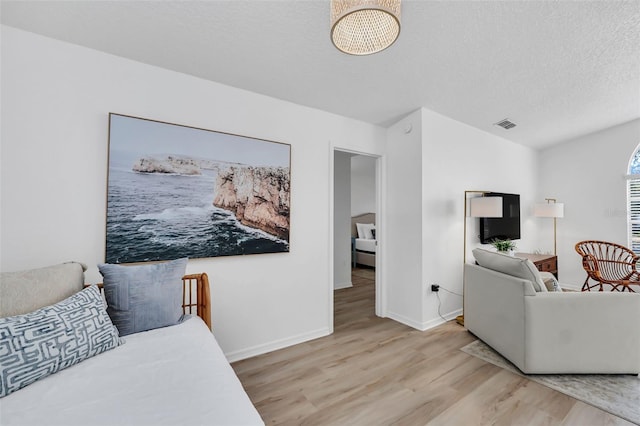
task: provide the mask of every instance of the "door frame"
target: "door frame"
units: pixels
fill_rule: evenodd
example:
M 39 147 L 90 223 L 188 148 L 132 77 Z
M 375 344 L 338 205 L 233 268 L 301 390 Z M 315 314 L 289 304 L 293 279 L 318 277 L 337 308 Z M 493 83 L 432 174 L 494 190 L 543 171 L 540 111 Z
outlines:
M 329 265 L 328 281 L 329 301 L 329 324 L 330 334 L 334 331 L 334 226 L 334 197 L 335 171 L 334 156 L 336 151 L 376 158 L 375 167 L 376 217 L 376 237 L 377 243 L 375 277 L 375 314 L 380 317 L 386 317 L 386 281 L 384 271 L 385 265 L 384 261 L 386 257 L 384 247 L 386 218 L 384 208 L 384 195 L 383 186 L 385 171 L 385 158 L 383 154 L 361 151 L 340 147 L 330 144 L 329 161 L 330 168 L 329 201 Z

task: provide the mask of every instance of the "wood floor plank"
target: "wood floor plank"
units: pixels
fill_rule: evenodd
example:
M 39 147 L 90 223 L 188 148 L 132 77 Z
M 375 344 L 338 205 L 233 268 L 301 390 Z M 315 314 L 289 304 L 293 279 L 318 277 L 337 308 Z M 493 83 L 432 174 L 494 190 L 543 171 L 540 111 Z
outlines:
M 397 425 L 401 426 L 438 425 L 565 425 L 591 426 L 608 425 L 623 426 L 631 423 L 539 384 L 462 352 L 460 348 L 476 339 L 453 320 L 423 333 L 392 320 L 375 317 L 374 269 L 359 268 L 353 270 L 352 287 L 335 291 L 334 331 L 332 335 L 238 362 L 232 365 L 251 399 L 267 425 Z
M 633 423 L 609 414 L 597 408 L 577 400 L 561 424 L 564 425 L 589 425 L 612 426 L 633 426 Z

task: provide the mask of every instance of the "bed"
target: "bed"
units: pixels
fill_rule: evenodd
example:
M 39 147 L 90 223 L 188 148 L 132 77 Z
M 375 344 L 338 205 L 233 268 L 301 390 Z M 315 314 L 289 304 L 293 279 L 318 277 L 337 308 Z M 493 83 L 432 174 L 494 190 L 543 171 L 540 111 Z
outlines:
M 3 426 L 22 425 L 265 425 L 260 417 L 211 332 L 209 286 L 207 274 L 193 274 L 182 277 L 182 311 L 184 315 L 178 324 L 130 334 L 124 337 L 125 343 L 27 385 L 0 398 L 0 422 Z M 6 284 L 12 280 L 3 275 L 0 289 L 5 309 L 10 304 L 6 299 L 15 296 L 17 287 L 7 288 Z M 82 278 L 69 283 L 71 293 L 83 287 Z M 51 287 L 64 287 L 65 283 L 55 283 Z M 81 291 L 99 291 L 96 286 Z M 55 272 L 48 275 L 55 282 Z M 3 348 L 0 343 L 0 357 Z
M 377 239 L 375 233 L 375 213 L 366 213 L 351 217 L 351 230 L 353 249 L 353 266 L 360 265 L 370 266 L 375 268 L 376 262 Z

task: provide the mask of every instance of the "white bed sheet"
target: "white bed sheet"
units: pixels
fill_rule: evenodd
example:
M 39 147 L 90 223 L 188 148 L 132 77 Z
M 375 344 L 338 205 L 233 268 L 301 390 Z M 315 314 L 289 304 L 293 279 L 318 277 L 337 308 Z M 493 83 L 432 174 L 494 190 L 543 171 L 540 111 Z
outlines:
M 377 247 L 375 239 L 364 239 L 356 238 L 355 241 L 355 246 L 356 250 L 374 253 L 376 252 L 376 247 Z
M 83 425 L 133 425 L 137 426 L 156 425 L 217 425 L 232 426 L 264 424 L 219 346 L 202 320 L 195 316 L 178 325 L 125 336 L 125 344 L 32 384 L 0 400 L 0 426 L 25 425 Z

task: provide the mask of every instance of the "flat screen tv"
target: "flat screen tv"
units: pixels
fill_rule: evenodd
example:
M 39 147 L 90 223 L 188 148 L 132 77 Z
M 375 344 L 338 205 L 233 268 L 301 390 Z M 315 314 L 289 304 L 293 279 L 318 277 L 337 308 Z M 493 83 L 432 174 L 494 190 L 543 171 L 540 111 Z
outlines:
M 497 239 L 506 239 L 513 240 L 520 239 L 520 194 L 511 194 L 491 192 L 483 195 L 486 197 L 502 197 L 503 209 L 503 216 L 500 218 L 480 218 L 480 240 L 482 244 L 488 244 Z

